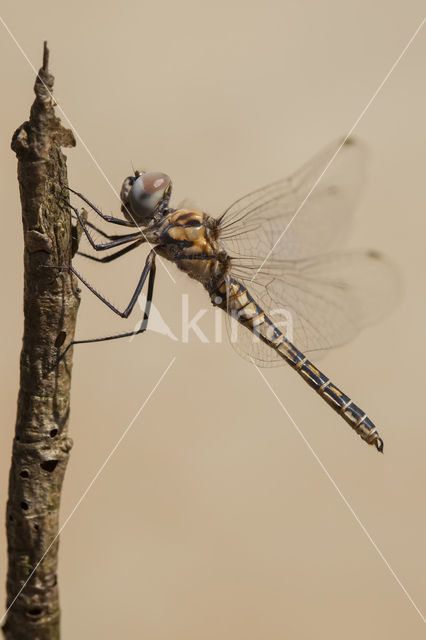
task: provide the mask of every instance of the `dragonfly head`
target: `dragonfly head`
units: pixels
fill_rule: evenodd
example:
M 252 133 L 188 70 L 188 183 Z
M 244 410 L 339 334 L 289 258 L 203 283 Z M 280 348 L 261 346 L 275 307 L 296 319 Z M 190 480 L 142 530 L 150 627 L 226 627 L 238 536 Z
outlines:
M 158 213 L 162 215 L 167 208 L 170 199 L 172 188 L 172 182 L 170 177 L 166 174 L 159 172 L 143 172 L 135 171 L 135 175 L 127 177 L 124 181 L 122 186 L 120 195 L 122 203 L 122 211 L 124 215 L 129 221 L 146 226 Z

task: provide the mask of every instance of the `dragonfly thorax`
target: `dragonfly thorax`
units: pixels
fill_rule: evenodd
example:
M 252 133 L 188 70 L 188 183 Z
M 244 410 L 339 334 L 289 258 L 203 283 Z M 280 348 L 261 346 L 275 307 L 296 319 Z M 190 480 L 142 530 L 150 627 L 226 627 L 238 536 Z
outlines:
M 218 234 L 218 223 L 214 218 L 200 211 L 180 209 L 166 214 L 158 223 L 146 230 L 146 236 L 149 241 L 157 245 L 156 250 L 158 254 L 175 263 L 181 270 L 186 272 L 191 277 L 197 280 L 209 289 L 212 284 L 225 274 L 229 266 L 229 258 L 220 246 L 217 240 Z

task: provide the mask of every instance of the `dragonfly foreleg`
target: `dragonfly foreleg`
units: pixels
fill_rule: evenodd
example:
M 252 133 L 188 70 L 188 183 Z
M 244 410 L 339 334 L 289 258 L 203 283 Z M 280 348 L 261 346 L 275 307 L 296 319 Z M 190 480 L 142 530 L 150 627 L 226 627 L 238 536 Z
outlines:
M 101 258 L 88 254 L 84 252 L 77 251 L 77 255 L 80 255 L 89 259 L 102 263 L 107 263 L 112 261 L 124 255 L 140 245 L 142 241 L 138 240 L 130 245 L 123 248 L 115 253 L 105 256 Z
M 143 270 L 135 290 L 129 303 L 123 312 L 118 309 L 111 303 L 81 276 L 72 265 L 62 265 L 50 267 L 60 269 L 67 270 L 74 274 L 77 278 L 83 284 L 102 302 L 115 313 L 122 318 L 128 318 L 134 307 L 149 273 L 155 260 L 155 251 L 151 250 L 147 257 Z
M 82 200 L 98 215 L 104 220 L 111 223 L 123 226 L 131 227 L 135 224 L 126 220 L 105 214 L 101 211 L 92 203 L 84 196 L 80 193 L 65 185 L 66 190 L 67 189 L 78 197 Z
M 88 220 L 84 222 L 85 226 L 90 228 L 98 233 L 103 237 L 110 240 L 115 240 L 119 239 L 124 236 L 123 235 L 117 234 L 108 234 L 102 229 L 98 227 L 89 221 Z M 72 216 L 74 220 L 78 220 L 76 216 L 74 215 Z M 66 201 L 67 207 L 68 205 L 68 201 Z
M 81 340 L 74 340 L 69 343 L 57 360 L 57 364 L 63 359 L 70 348 L 77 344 L 86 344 L 130 337 L 140 334 L 146 331 L 152 302 L 155 278 L 156 269 L 154 252 L 151 252 L 148 256 L 142 276 L 143 276 L 146 268 L 149 267 L 149 275 L 147 296 L 143 319 L 139 328 L 129 332 L 96 338 Z M 146 274 L 145 276 L 144 282 L 146 279 Z M 135 294 L 138 289 L 137 287 Z M 140 281 L 138 285 L 139 288 Z
M 63 199 L 66 204 L 69 208 L 73 210 L 81 227 L 87 238 L 92 247 L 97 251 L 101 251 L 105 250 L 124 244 L 133 240 L 140 239 L 141 235 L 139 232 L 135 233 L 118 236 L 110 242 L 104 243 L 99 244 L 94 241 L 88 229 L 86 224 L 82 218 L 77 208 L 73 206 L 64 199 Z

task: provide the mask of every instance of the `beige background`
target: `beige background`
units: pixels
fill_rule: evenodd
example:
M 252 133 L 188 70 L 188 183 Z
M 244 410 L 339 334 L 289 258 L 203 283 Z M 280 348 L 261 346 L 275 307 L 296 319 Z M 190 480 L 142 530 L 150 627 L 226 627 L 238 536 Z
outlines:
M 254 367 L 239 358 L 227 343 L 202 345 L 194 335 L 187 346 L 152 332 L 133 341 L 81 347 L 75 351 L 71 427 L 74 447 L 66 477 L 61 512 L 64 521 L 174 355 L 177 360 L 64 530 L 61 540 L 60 575 L 64 639 L 134 637 L 161 640 L 356 639 L 423 639 L 423 622 Z M 48 38 L 58 101 L 116 189 L 134 166 L 168 171 L 175 184 L 175 203 L 188 195 L 214 215 L 238 196 L 292 171 L 324 144 L 349 130 L 422 19 L 422 2 L 270 2 L 186 2 L 78 2 L 2 3 L 2 16 L 35 66 L 40 67 L 42 39 Z M 288 368 L 266 370 L 266 377 L 418 606 L 425 612 L 425 530 L 424 285 L 426 220 L 424 210 L 424 74 L 425 34 L 423 29 L 355 130 L 371 149 L 370 179 L 351 233 L 350 246 L 372 246 L 392 256 L 404 277 L 405 297 L 394 314 L 324 360 L 321 367 L 376 420 L 387 446 L 383 457 L 371 450 Z M 1 384 L 0 497 L 4 506 L 14 420 L 21 335 L 22 244 L 15 158 L 9 148 L 12 131 L 26 118 L 32 98 L 33 70 L 0 24 L 2 111 L 0 134 L 2 245 Z M 145 255 L 145 250 L 106 267 L 78 262 L 82 272 L 121 307 L 130 297 Z M 119 212 L 116 197 L 81 144 L 68 152 L 70 181 L 108 212 Z M 181 293 L 189 293 L 192 313 L 209 304 L 204 290 L 175 271 L 176 286 L 159 267 L 155 303 L 176 334 L 179 330 Z M 84 291 L 77 334 L 84 337 L 108 334 L 124 326 Z M 0 602 L 4 602 L 5 549 L 4 508 L 0 506 Z M 199 324 L 210 336 L 214 315 L 211 310 Z

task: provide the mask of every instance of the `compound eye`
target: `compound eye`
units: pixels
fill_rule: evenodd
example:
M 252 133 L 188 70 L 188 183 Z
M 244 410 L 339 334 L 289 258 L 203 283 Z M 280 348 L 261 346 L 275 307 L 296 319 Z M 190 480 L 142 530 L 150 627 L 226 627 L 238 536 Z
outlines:
M 135 178 L 131 176 L 129 176 L 124 180 L 121 189 L 120 194 L 120 198 L 122 202 L 126 205 L 128 204 L 128 200 L 131 188 L 135 180 Z
M 157 172 L 147 172 L 135 178 L 129 192 L 128 196 L 130 207 L 136 218 L 141 221 L 151 218 L 161 207 L 166 205 L 170 196 L 171 182 L 170 177 L 163 173 Z
M 169 186 L 171 181 L 169 175 L 159 172 L 147 172 L 141 176 L 145 192 L 151 195 L 157 194 L 164 195 L 165 191 Z

